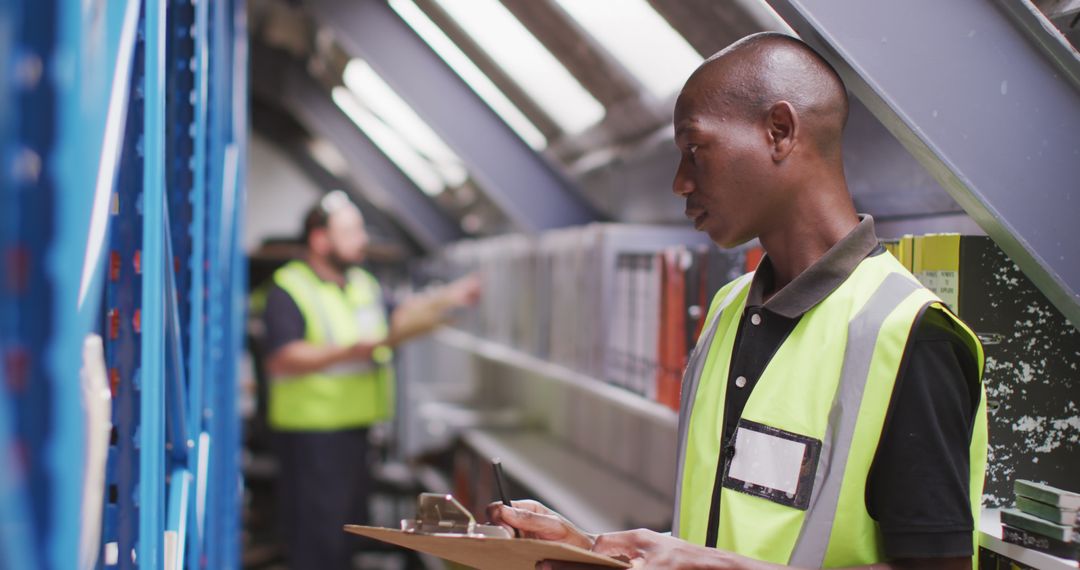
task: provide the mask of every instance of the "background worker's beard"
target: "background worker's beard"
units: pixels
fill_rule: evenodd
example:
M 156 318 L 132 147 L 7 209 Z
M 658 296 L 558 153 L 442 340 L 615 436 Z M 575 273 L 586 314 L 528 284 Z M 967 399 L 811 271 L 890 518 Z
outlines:
M 336 250 L 331 250 L 326 258 L 328 263 L 337 271 L 344 274 L 348 269 L 358 264 L 357 263 L 347 260 L 338 254 Z

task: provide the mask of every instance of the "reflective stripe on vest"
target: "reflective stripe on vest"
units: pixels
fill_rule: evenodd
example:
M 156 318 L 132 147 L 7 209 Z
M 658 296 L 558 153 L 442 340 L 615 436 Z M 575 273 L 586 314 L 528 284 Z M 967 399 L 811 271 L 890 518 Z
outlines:
M 271 426 L 280 430 L 318 431 L 361 427 L 388 419 L 393 413 L 393 375 L 388 365 L 392 357 L 390 350 L 379 348 L 374 356 L 375 362 L 348 362 L 335 365 L 317 373 L 272 379 L 270 388 L 269 421 Z M 359 269 L 350 270 L 346 286 L 342 288 L 323 281 L 303 262 L 291 262 L 274 274 L 274 280 L 295 302 L 305 320 L 305 341 L 316 345 L 346 346 L 359 342 L 375 343 L 387 337 L 388 328 L 378 285 L 373 277 Z
M 924 288 L 889 254 L 866 258 L 840 287 L 805 315 L 769 363 L 748 400 L 742 419 L 822 442 L 806 510 L 729 488 L 721 489 L 719 547 L 770 562 L 810 567 L 859 565 L 882 561 L 880 533 L 865 507 L 865 485 L 908 337 L 917 317 L 931 305 L 951 317 L 981 364 L 981 349 L 973 333 L 940 306 L 940 301 Z M 703 544 L 720 457 L 724 396 L 735 335 L 746 302 L 748 275 L 718 292 L 708 326 L 690 360 L 685 375 L 679 429 L 679 447 L 674 532 L 678 537 Z M 972 440 L 971 483 L 973 516 L 976 521 L 986 452 L 985 396 L 980 404 Z

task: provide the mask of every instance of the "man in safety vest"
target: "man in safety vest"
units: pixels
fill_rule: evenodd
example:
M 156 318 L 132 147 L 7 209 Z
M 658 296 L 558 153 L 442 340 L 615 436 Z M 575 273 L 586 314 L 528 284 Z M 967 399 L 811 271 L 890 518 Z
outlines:
M 266 368 L 271 378 L 267 416 L 269 427 L 274 431 L 281 467 L 279 498 L 291 569 L 335 570 L 349 568 L 355 540 L 341 530 L 345 524 L 365 521 L 370 478 L 368 456 L 368 427 L 391 418 L 394 410 L 391 349 L 404 340 L 428 332 L 446 321 L 449 310 L 475 302 L 479 294 L 479 282 L 470 276 L 438 290 L 404 300 L 388 317 L 382 291 L 374 277 L 357 265 L 363 260 L 368 240 L 361 212 L 342 191 L 329 192 L 305 219 L 306 258 L 286 264 L 275 273 L 264 305 Z
M 530 537 L 561 541 L 632 561 L 635 568 L 755 569 L 832 567 L 950 569 L 972 566 L 986 455 L 985 399 L 981 382 L 982 350 L 974 334 L 878 244 L 871 217 L 857 215 L 847 190 L 841 154 L 841 136 L 849 108 L 844 83 L 828 63 L 799 39 L 766 32 L 744 38 L 706 61 L 688 79 L 674 111 L 675 142 L 682 153 L 672 190 L 686 201 L 686 215 L 720 247 L 730 247 L 758 238 L 767 254 L 756 272 L 731 282 L 717 293 L 684 378 L 680 416 L 675 515 L 671 536 L 645 530 L 591 536 L 535 501 L 489 507 L 489 517 Z M 578 567 L 546 561 L 549 568 Z

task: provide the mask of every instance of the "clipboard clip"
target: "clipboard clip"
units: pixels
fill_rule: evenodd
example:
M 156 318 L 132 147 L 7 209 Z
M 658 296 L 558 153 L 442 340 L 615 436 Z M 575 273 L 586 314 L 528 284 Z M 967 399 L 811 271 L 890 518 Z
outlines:
M 502 526 L 477 523 L 474 517 L 462 504 L 449 494 L 421 493 L 417 500 L 417 519 L 402 519 L 401 524 L 401 531 L 408 533 L 439 536 L 456 536 L 496 538 L 512 538 L 511 534 Z

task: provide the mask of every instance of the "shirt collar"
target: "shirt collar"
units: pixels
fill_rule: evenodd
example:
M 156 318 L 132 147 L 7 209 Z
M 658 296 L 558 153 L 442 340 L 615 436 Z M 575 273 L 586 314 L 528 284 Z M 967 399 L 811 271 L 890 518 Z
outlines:
M 774 276 L 771 262 L 766 254 L 755 273 L 748 293 L 747 306 L 761 306 L 786 318 L 796 318 L 808 311 L 830 294 L 849 277 L 860 262 L 880 247 L 871 215 L 861 214 L 859 223 L 849 234 L 835 244 L 818 260 L 770 298 L 767 302 L 761 303 L 766 289 L 771 288 Z

